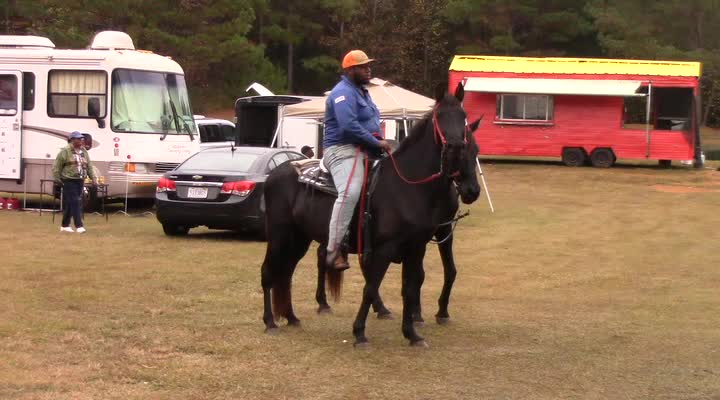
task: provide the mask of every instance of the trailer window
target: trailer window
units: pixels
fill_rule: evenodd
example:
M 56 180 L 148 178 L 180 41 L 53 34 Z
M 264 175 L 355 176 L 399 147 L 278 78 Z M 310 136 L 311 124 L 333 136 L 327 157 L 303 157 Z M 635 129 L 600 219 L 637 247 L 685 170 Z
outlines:
M 8 116 L 9 115 L 14 115 L 17 113 L 18 99 L 17 92 L 18 83 L 15 75 L 0 75 L 0 115 Z
M 100 118 L 104 118 L 106 114 L 107 82 L 107 74 L 102 71 L 84 71 L 54 70 L 49 72 L 48 93 L 48 115 L 52 117 L 87 118 L 92 118 L 88 112 L 88 101 L 94 97 L 100 100 Z
M 546 95 L 523 95 L 503 94 L 498 96 L 497 102 L 496 119 L 510 121 L 551 121 L 553 118 L 553 97 Z

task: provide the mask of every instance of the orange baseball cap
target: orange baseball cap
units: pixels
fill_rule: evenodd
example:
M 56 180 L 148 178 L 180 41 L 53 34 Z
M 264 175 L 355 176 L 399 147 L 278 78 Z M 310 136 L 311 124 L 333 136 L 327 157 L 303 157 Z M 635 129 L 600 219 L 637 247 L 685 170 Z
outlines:
M 367 64 L 371 62 L 375 61 L 375 59 L 370 59 L 364 51 L 358 50 L 352 50 L 345 55 L 342 62 L 342 68 L 345 69 L 355 66 Z

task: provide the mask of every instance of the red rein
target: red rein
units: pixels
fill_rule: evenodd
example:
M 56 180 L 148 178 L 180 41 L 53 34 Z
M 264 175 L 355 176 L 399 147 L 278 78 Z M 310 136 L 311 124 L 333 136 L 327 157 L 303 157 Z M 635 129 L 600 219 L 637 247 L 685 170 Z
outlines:
M 360 202 L 357 236 L 357 247 L 359 260 L 362 265 L 362 236 L 363 232 L 362 230 L 367 193 L 366 187 L 367 183 L 367 178 L 369 173 L 368 158 L 366 153 L 365 162 L 365 168 Z M 436 179 L 443 175 L 443 161 L 441 160 L 440 170 L 436 173 L 425 178 L 415 181 L 405 178 L 400 171 L 395 158 L 392 153 L 388 153 L 398 177 L 403 181 L 408 184 L 414 185 L 427 183 Z M 440 142 L 442 146 L 441 154 L 444 154 L 447 143 L 444 133 L 439 124 L 437 116 L 437 109 L 434 109 L 432 118 L 434 133 L 434 139 L 436 144 Z M 464 141 L 467 145 L 467 136 L 469 132 L 469 127 L 466 127 Z M 459 175 L 459 170 L 449 176 L 455 177 Z M 355 164 L 350 177 L 351 179 L 355 169 Z
M 398 176 L 403 181 L 408 184 L 414 185 L 417 184 L 423 184 L 434 180 L 443 175 L 443 161 L 441 160 L 440 170 L 436 173 L 425 178 L 415 181 L 405 178 L 400 171 L 395 158 L 392 153 L 388 153 L 394 168 Z M 444 154 L 447 144 L 446 138 L 439 124 L 437 116 L 437 109 L 434 109 L 432 118 L 434 133 L 434 138 L 436 145 L 439 141 L 442 146 L 441 154 Z M 467 145 L 467 138 L 469 127 L 466 127 L 464 141 Z M 459 175 L 459 170 L 450 175 L 451 177 L 455 177 Z

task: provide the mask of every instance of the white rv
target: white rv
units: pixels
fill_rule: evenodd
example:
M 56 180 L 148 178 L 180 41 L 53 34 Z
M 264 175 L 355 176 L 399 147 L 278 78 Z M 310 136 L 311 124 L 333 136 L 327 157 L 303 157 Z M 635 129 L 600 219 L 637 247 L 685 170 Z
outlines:
M 52 179 L 52 164 L 59 150 L 66 145 L 69 134 L 75 130 L 92 135 L 92 147 L 89 154 L 102 180 L 109 184 L 109 197 L 125 197 L 126 189 L 130 198 L 153 197 L 159 177 L 199 150 L 199 138 L 190 103 L 182 68 L 170 58 L 136 49 L 130 37 L 122 32 L 105 31 L 96 35 L 89 48 L 80 50 L 58 50 L 49 39 L 35 36 L 0 36 L 0 192 L 39 193 L 41 179 Z

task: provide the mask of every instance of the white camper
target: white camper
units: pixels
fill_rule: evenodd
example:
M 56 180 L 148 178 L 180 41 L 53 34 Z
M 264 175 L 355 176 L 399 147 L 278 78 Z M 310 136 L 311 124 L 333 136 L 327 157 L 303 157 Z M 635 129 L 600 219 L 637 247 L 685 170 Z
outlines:
M 77 130 L 92 135 L 92 147 L 89 154 L 102 180 L 109 184 L 108 194 L 112 197 L 125 197 L 126 189 L 130 198 L 153 197 L 156 183 L 162 173 L 173 169 L 182 161 L 199 150 L 199 140 L 182 68 L 170 58 L 136 49 L 131 38 L 123 32 L 106 31 L 96 35 L 89 48 L 80 50 L 58 50 L 49 39 L 35 36 L 0 36 L 0 191 L 19 193 L 40 193 L 40 179 L 52 179 L 52 164 L 59 150 L 66 145 L 70 133 Z

